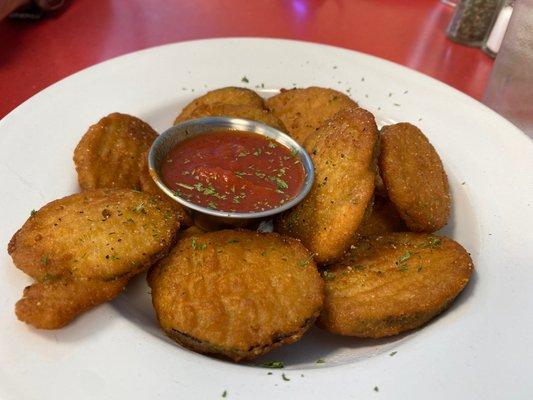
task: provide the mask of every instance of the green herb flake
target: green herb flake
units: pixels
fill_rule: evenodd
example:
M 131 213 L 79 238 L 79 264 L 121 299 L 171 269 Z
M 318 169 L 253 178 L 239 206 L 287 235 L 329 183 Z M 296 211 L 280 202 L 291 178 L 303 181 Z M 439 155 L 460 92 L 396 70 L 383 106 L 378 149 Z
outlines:
M 208 207 L 213 209 L 217 209 L 217 205 L 213 202 L 209 202 L 207 205 Z
M 286 373 L 282 373 L 282 379 L 285 381 L 290 381 L 290 379 L 284 374 Z
M 308 258 L 304 259 L 298 261 L 298 265 L 301 267 L 304 267 L 308 265 L 311 260 L 313 260 L 313 255 L 310 255 Z
M 267 375 L 272 375 L 273 373 L 272 372 L 268 372 Z
M 399 265 L 399 270 L 400 272 L 404 272 L 408 270 L 408 266 L 407 263 L 404 263 Z
M 237 243 L 240 241 L 236 239 L 230 239 L 226 242 L 230 244 Z
M 287 182 L 282 179 L 278 177 L 269 177 L 269 178 L 271 181 L 276 183 L 278 189 L 280 190 L 284 190 L 288 188 L 288 186 Z
M 330 272 L 331 271 L 325 270 L 322 274 L 323 278 L 327 281 L 331 281 L 335 279 L 335 274 Z
M 400 264 L 405 262 L 411 257 L 411 253 L 408 251 L 407 251 L 399 257 L 397 261 L 397 264 Z
M 273 141 L 269 141 L 268 147 L 271 148 L 275 148 L 277 147 L 277 143 L 276 145 Z
M 431 248 L 438 248 L 441 246 L 442 242 L 440 238 L 433 236 L 431 236 L 428 240 L 428 246 Z
M 221 396 L 222 398 L 226 398 L 227 396 L 227 390 L 224 390 Z
M 44 266 L 48 265 L 48 256 L 42 256 L 40 260 L 41 264 Z
M 32 217 L 38 212 L 34 209 L 32 209 L 30 213 L 30 217 Z
M 316 361 L 317 364 L 321 364 L 326 363 L 326 360 L 321 358 Z
M 277 369 L 281 369 L 284 368 L 284 363 L 281 361 L 272 361 L 262 364 L 262 367 L 269 368 Z
M 241 79 L 241 82 L 248 83 L 249 83 L 249 79 L 245 76 L 244 75 Z
M 389 354 L 391 357 L 397 354 L 397 351 L 394 351 Z
M 379 387 L 377 386 L 375 386 L 373 390 L 376 392 L 379 392 Z
M 194 236 L 191 240 L 191 244 L 193 249 L 196 250 L 204 250 L 207 246 L 207 244 L 203 243 L 204 244 L 200 244 L 197 242 L 195 237 Z
M 136 207 L 135 206 L 132 210 L 137 213 L 141 213 L 146 214 L 146 211 L 144 207 L 144 202 L 141 202 L 143 203 L 139 203 Z

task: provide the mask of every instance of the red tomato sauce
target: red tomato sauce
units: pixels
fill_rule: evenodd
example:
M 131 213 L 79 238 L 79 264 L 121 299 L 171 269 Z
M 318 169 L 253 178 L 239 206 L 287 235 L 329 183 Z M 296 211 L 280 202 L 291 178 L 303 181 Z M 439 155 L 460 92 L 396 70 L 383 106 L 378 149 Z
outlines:
M 305 177 L 305 170 L 299 158 L 283 145 L 264 136 L 255 133 L 238 131 L 214 131 L 181 141 L 169 152 L 162 164 L 161 171 L 163 183 L 179 196 L 195 204 L 218 210 L 232 212 L 254 212 L 267 210 L 281 206 L 299 193 L 303 185 Z

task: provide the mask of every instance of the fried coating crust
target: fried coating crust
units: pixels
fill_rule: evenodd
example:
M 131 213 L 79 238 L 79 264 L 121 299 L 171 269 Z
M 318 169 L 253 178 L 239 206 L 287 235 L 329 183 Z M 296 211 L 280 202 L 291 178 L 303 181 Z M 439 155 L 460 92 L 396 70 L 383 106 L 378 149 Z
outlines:
M 288 90 L 282 89 L 280 93 L 266 100 L 266 107 L 283 122 L 289 135 L 295 139 L 298 143 L 303 144 L 309 135 L 316 130 L 326 121 L 345 108 L 353 108 L 357 107 L 357 103 L 344 94 L 332 89 L 317 87 L 310 87 L 302 89 L 294 89 Z
M 261 96 L 252 90 L 240 87 L 226 87 L 213 90 L 208 92 L 204 95 L 197 98 L 187 105 L 175 119 L 174 124 L 190 119 L 191 119 L 191 115 L 199 106 L 209 106 L 218 103 L 233 105 L 243 105 L 253 107 L 260 109 L 264 109 L 264 102 Z
M 406 230 L 406 225 L 394 207 L 394 206 L 388 199 L 376 196 L 373 205 L 372 210 L 367 219 L 364 220 L 358 229 L 357 234 L 361 236 L 368 236 L 393 232 L 400 232 Z
M 451 207 L 451 196 L 448 184 L 448 180 L 439 156 L 425 135 L 415 126 L 408 123 L 400 123 L 384 127 L 381 131 L 381 151 L 379 159 L 379 167 L 389 197 L 411 231 L 433 232 L 443 227 L 447 222 Z
M 12 238 L 8 246 L 8 251 L 17 267 L 39 282 L 25 291 L 24 297 L 17 306 L 17 314 L 20 319 L 39 328 L 54 329 L 66 325 L 80 312 L 115 296 L 130 278 L 146 269 L 166 254 L 175 240 L 180 222 L 173 210 L 164 202 L 145 193 L 122 189 L 99 189 L 69 196 L 49 203 L 32 215 Z
M 257 121 L 273 127 L 284 132 L 285 128 L 282 122 L 268 110 L 262 109 L 255 106 L 235 104 L 215 103 L 213 104 L 204 104 L 197 107 L 188 115 L 186 119 L 192 119 L 213 116 L 222 116 L 247 119 Z M 184 121 L 178 117 L 175 122 L 176 123 Z
M 152 291 L 152 299 L 160 325 L 169 336 L 180 344 L 195 351 L 223 356 L 238 361 L 255 358 L 279 346 L 297 341 L 312 324 L 320 312 L 323 300 L 323 283 L 311 255 L 297 240 L 272 233 L 260 233 L 252 231 L 223 230 L 182 238 L 168 257 L 151 269 L 148 278 Z
M 351 336 L 377 338 L 395 335 L 421 326 L 445 310 L 468 283 L 473 270 L 473 265 L 470 256 L 462 246 L 448 238 L 426 234 L 414 233 L 390 233 L 361 239 L 340 262 L 332 266 L 323 274 L 326 284 L 326 295 L 325 304 L 319 320 L 320 326 L 334 333 Z
M 66 325 L 78 315 L 98 305 L 113 299 L 125 288 L 129 278 L 109 281 L 86 279 L 82 280 L 66 279 L 42 283 L 36 283 L 24 289 L 23 298 L 16 303 L 16 315 L 20 320 L 40 329 L 57 329 Z
M 317 131 L 310 135 L 304 146 L 311 157 L 315 168 L 315 179 L 311 191 L 303 201 L 275 220 L 275 231 L 300 239 L 305 246 L 315 254 L 315 259 L 318 264 L 327 264 L 338 260 L 350 245 L 371 201 L 374 189 L 377 130 L 373 115 L 364 109 L 345 109 L 337 114 Z
M 76 147 L 73 158 L 78 176 L 78 181 L 82 190 L 86 190 L 102 188 L 139 189 L 139 161 L 142 155 L 151 145 L 158 135 L 149 125 L 137 118 L 126 114 L 112 113 L 90 127 Z
M 182 226 L 193 226 L 193 221 L 190 215 L 182 205 L 171 199 L 159 188 L 152 178 L 149 172 L 148 159 L 148 149 L 141 157 L 139 163 L 139 167 L 140 177 L 139 175 L 140 188 L 142 191 L 159 198 L 167 203 L 169 207 L 171 207 L 180 219 Z

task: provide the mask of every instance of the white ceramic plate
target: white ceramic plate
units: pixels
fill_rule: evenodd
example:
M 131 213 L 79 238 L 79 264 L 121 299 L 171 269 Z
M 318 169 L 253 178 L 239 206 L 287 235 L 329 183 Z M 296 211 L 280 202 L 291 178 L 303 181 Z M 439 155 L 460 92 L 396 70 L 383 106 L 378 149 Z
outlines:
M 421 127 L 438 150 L 448 172 L 454 199 L 452 219 L 444 232 L 463 244 L 471 253 L 477 269 L 472 281 L 450 310 L 419 331 L 382 341 L 369 341 L 334 336 L 315 328 L 298 343 L 274 351 L 256 363 L 280 359 L 288 366 L 283 370 L 269 370 L 252 365 L 239 365 L 203 356 L 176 346 L 157 329 L 144 277 L 140 277 L 115 301 L 92 310 L 61 331 L 35 331 L 17 320 L 12 309 L 30 279 L 15 268 L 5 250 L 1 252 L 0 286 L 0 398 L 7 399 L 218 399 L 225 390 L 229 399 L 308 399 L 312 398 L 455 399 L 533 398 L 531 373 L 533 341 L 533 233 L 533 143 L 514 126 L 474 100 L 437 81 L 397 65 L 359 53 L 325 46 L 291 41 L 256 39 L 218 39 L 167 45 L 123 56 L 90 68 L 57 83 L 25 102 L 0 122 L 0 222 L 0 246 L 5 249 L 12 234 L 22 225 L 32 210 L 78 189 L 72 160 L 73 149 L 88 126 L 112 111 L 131 113 L 149 122 L 158 132 L 166 129 L 182 106 L 206 90 L 229 85 L 244 85 L 268 95 L 282 87 L 319 85 L 348 91 L 365 107 L 374 112 L 379 122 L 411 121 Z

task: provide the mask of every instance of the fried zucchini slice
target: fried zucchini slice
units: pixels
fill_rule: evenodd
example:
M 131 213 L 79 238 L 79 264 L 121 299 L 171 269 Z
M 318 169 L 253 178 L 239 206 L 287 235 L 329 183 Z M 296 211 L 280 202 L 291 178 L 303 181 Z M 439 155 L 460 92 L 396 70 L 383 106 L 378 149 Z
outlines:
M 332 89 L 317 87 L 307 87 L 309 88 L 285 90 L 283 88 L 280 93 L 266 100 L 266 107 L 277 117 L 281 120 L 287 130 L 288 134 L 295 139 L 298 143 L 303 144 L 309 135 L 316 130 L 326 121 L 345 108 L 353 108 L 357 107 L 357 103 L 344 94 Z
M 73 158 L 78 176 L 78 181 L 82 190 L 105 188 L 128 189 L 139 189 L 139 162 L 141 157 L 149 148 L 158 135 L 148 124 L 137 118 L 126 114 L 112 113 L 90 127 L 76 147 Z
M 220 116 L 246 119 L 260 122 L 285 132 L 285 128 L 282 122 L 268 110 L 262 109 L 255 106 L 236 104 L 215 103 L 201 105 L 196 108 L 188 115 L 187 119 L 192 119 L 213 116 Z M 175 122 L 181 122 L 181 120 Z
M 299 239 L 313 253 L 318 264 L 327 264 L 337 261 L 349 247 L 358 228 L 361 223 L 372 200 L 375 179 L 376 145 L 378 137 L 377 128 L 372 113 L 360 108 L 342 110 L 323 125 L 320 129 L 309 136 L 304 147 L 311 156 L 315 169 L 315 179 L 311 191 L 303 201 L 275 220 L 276 231 Z
M 183 237 L 169 255 L 150 270 L 148 280 L 151 287 L 153 304 L 161 327 L 169 336 L 180 344 L 198 352 L 220 355 L 237 361 L 255 358 L 277 347 L 297 341 L 314 322 L 321 310 L 323 298 L 323 284 L 311 255 L 297 240 L 272 233 L 260 233 L 253 231 L 224 230 Z
M 180 224 L 179 218 L 166 203 L 145 193 L 122 189 L 99 189 L 69 196 L 49 203 L 32 215 L 12 238 L 8 246 L 8 251 L 17 267 L 35 279 L 38 283 L 26 290 L 24 297 L 17 306 L 17 314 L 20 319 L 39 328 L 56 329 L 66 325 L 80 313 L 115 296 L 131 277 L 145 270 L 165 255 L 175 240 Z
M 186 106 L 176 118 L 174 124 L 191 119 L 191 116 L 198 107 L 209 106 L 214 104 L 243 105 L 260 109 L 264 109 L 264 102 L 261 96 L 252 90 L 240 87 L 225 87 L 210 91 L 194 100 Z
M 473 271 L 473 264 L 469 255 L 463 247 L 454 241 L 445 237 L 410 232 L 408 233 L 392 233 L 367 237 L 360 240 L 340 262 L 329 267 L 323 274 L 326 285 L 326 295 L 325 304 L 319 320 L 320 326 L 336 334 L 361 337 L 378 338 L 395 335 L 421 326 L 445 310 L 468 283 Z
M 387 199 L 379 196 L 375 196 L 372 210 L 369 215 L 358 228 L 357 234 L 361 236 L 368 236 L 393 232 L 398 232 L 407 231 L 406 226 L 403 220 L 398 213 L 391 202 Z
M 424 134 L 415 126 L 408 123 L 400 123 L 383 127 L 381 131 L 381 150 L 379 158 L 379 166 L 384 184 L 389 197 L 411 231 L 434 232 L 446 225 L 451 209 L 451 198 L 447 176 L 440 158 L 436 151 Z

